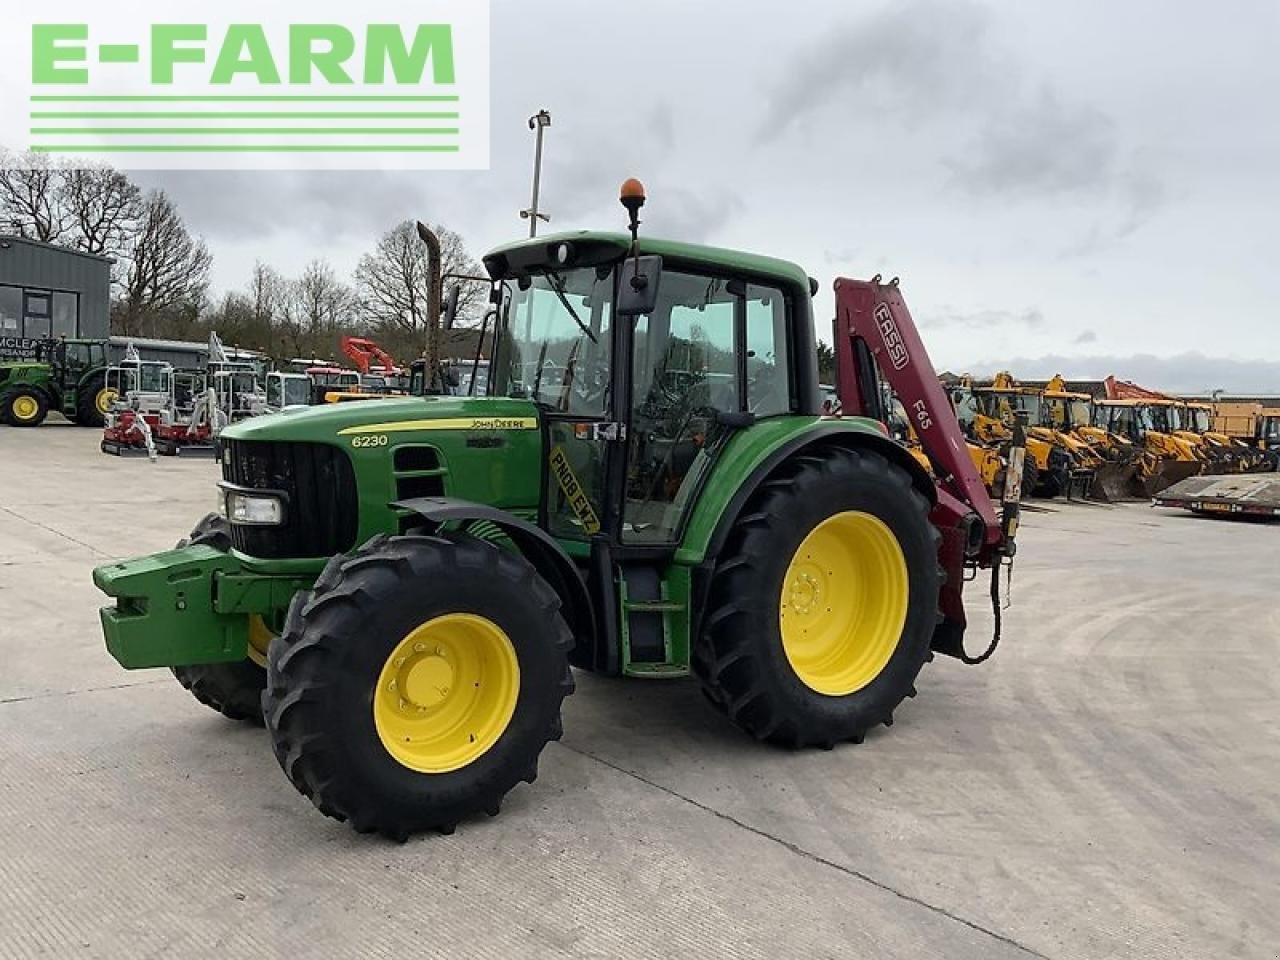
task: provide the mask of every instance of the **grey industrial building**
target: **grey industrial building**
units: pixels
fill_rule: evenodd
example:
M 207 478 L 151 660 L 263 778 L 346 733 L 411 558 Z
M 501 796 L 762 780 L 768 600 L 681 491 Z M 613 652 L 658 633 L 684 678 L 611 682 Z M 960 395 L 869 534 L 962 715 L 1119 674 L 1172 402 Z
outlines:
M 0 235 L 0 358 L 21 358 L 33 356 L 36 341 L 52 337 L 104 339 L 108 336 L 112 259 L 20 237 Z

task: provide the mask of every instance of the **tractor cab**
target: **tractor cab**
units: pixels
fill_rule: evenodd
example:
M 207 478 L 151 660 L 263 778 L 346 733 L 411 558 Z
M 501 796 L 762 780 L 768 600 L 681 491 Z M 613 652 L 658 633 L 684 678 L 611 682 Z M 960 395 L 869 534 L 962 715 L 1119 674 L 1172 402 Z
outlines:
M 1184 409 L 1186 421 L 1185 430 L 1201 435 L 1214 432 L 1212 407 L 1205 404 L 1188 403 Z
M 93 369 L 102 368 L 107 365 L 106 348 L 102 341 L 57 339 L 42 341 L 36 347 L 36 360 L 49 364 L 54 380 L 63 391 L 73 389 L 84 374 Z
M 1091 425 L 1091 399 L 1088 394 L 1046 390 L 1042 396 L 1042 425 L 1066 432 L 1074 431 Z
M 129 355 L 118 364 L 107 368 L 105 382 L 106 388 L 114 393 L 116 398 L 115 407 L 129 409 L 142 413 L 156 413 L 169 408 L 171 401 L 173 367 L 165 362 L 139 359 L 136 352 Z
M 327 395 L 331 393 L 344 394 L 358 393 L 362 391 L 362 379 L 359 372 L 335 366 L 308 367 L 306 374 L 311 380 L 311 405 L 325 404 Z
M 222 411 L 230 423 L 256 416 L 264 412 L 266 408 L 266 397 L 259 383 L 255 366 L 246 362 L 224 362 L 210 365 L 209 384 L 214 393 L 218 409 Z
M 623 258 L 632 242 L 624 235 L 567 235 L 505 246 L 484 260 L 502 295 L 488 383 L 489 394 L 531 400 L 546 423 L 549 447 L 546 464 L 547 524 L 552 534 L 583 545 L 603 532 L 623 548 L 675 548 L 701 486 L 728 441 L 739 432 L 776 417 L 821 411 L 813 369 L 807 276 L 789 265 L 747 257 L 732 263 L 691 246 L 648 241 L 639 267 L 649 296 L 639 302 L 628 288 L 637 261 Z
M 271 371 L 266 377 L 265 405 L 269 412 L 278 412 L 286 408 L 307 406 L 311 405 L 312 389 L 312 381 L 306 374 L 275 371 Z

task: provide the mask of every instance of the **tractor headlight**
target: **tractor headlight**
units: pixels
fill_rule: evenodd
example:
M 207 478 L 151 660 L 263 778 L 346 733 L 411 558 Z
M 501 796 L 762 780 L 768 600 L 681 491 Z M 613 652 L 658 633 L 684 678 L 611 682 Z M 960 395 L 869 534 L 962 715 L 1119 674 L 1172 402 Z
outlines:
M 232 524 L 249 525 L 282 525 L 285 519 L 285 506 L 282 494 L 266 491 L 252 491 L 235 488 L 224 487 L 226 516 Z

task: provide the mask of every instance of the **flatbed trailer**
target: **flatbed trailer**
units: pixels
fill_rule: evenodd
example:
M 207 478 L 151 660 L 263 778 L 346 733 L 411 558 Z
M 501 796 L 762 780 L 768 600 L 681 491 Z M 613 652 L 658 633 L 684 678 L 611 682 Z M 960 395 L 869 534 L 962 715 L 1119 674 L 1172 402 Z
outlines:
M 1280 473 L 1191 477 L 1169 487 L 1152 497 L 1153 506 L 1183 508 L 1202 515 L 1245 516 L 1280 518 Z

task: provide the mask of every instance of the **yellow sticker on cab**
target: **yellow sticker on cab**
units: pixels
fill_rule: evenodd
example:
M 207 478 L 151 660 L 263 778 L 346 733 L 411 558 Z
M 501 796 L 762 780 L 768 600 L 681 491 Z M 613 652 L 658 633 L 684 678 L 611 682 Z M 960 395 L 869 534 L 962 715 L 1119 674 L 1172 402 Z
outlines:
M 600 523 L 588 496 L 570 465 L 562 446 L 554 446 L 549 457 L 550 468 L 570 508 L 588 534 L 593 535 L 600 531 Z

